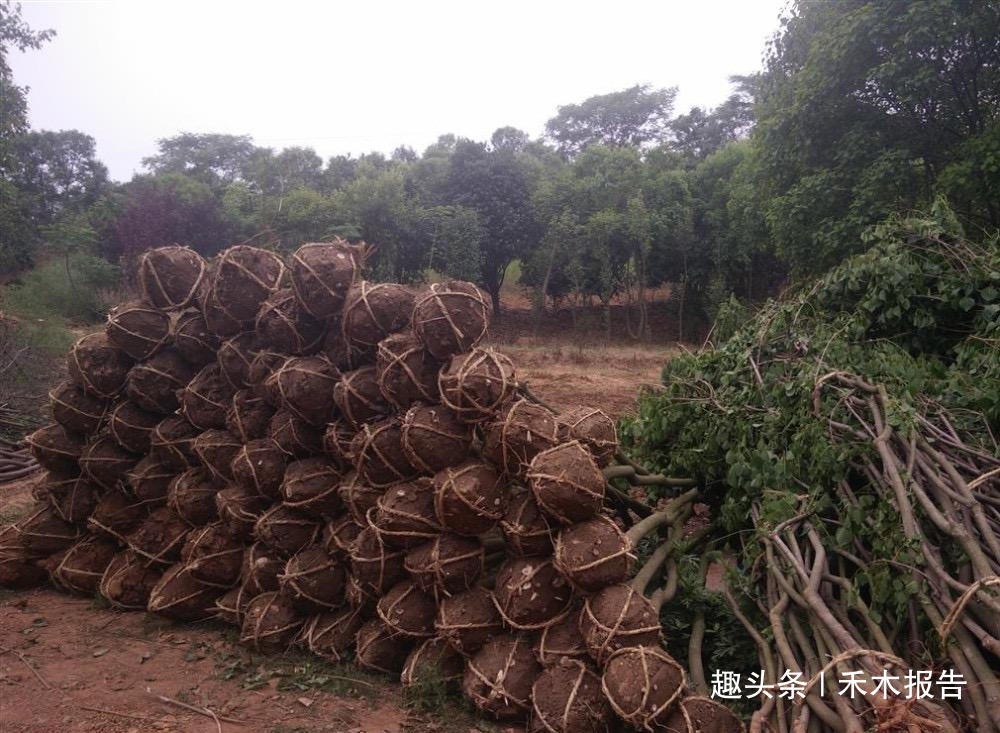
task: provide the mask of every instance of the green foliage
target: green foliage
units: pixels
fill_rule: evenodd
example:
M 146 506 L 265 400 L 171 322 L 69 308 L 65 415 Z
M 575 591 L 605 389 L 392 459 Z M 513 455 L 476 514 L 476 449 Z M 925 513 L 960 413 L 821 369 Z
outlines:
M 621 91 L 591 97 L 581 103 L 559 106 L 557 115 L 546 123 L 546 133 L 564 153 L 577 154 L 590 145 L 636 147 L 665 140 L 670 115 L 677 92 L 676 88 L 653 89 L 646 85 L 638 85 Z
M 956 0 L 927 0 L 917 3 L 900 0 L 847 0 L 835 3 L 797 2 L 770 50 L 759 90 L 755 139 L 761 155 L 763 175 L 759 183 L 768 191 L 767 219 L 777 252 L 798 273 L 819 273 L 865 247 L 860 233 L 891 213 L 930 203 L 936 178 L 948 172 L 942 188 L 957 195 L 953 202 L 965 219 L 994 227 L 1000 224 L 996 200 L 998 173 L 992 163 L 980 164 L 976 159 L 991 147 L 989 130 L 997 121 L 1000 80 L 1000 5 Z
M 959 417 L 964 442 L 992 454 L 1000 417 L 1000 351 L 1000 248 L 995 238 L 978 245 L 964 239 L 953 213 L 940 203 L 924 217 L 893 218 L 866 233 L 867 251 L 850 259 L 782 302 L 767 302 L 753 318 L 741 320 L 734 304 L 724 307 L 717 348 L 675 358 L 663 369 L 663 390 L 643 396 L 637 416 L 621 424 L 622 442 L 636 460 L 671 474 L 692 475 L 706 483 L 740 566 L 748 573 L 761 550 L 748 519 L 756 506 L 762 532 L 804 511 L 815 519 L 826 546 L 851 552 L 858 541 L 880 560 L 851 581 L 862 591 L 874 617 L 894 618 L 905 612 L 915 590 L 897 568 L 920 563 L 919 550 L 903 536 L 896 509 L 882 501 L 858 466 L 872 449 L 869 441 L 833 441 L 823 417 L 854 425 L 836 390 L 817 390 L 817 380 L 834 370 L 863 375 L 870 383 L 883 385 L 892 397 L 887 418 L 902 433 L 918 414 L 933 413 L 940 407 Z M 845 502 L 837 488 L 844 481 L 859 503 Z
M 102 258 L 82 253 L 74 253 L 62 258 L 48 260 L 2 288 L 4 309 L 30 323 L 36 320 L 60 319 L 78 323 L 93 323 L 102 319 L 107 313 L 108 293 L 117 287 L 120 275 L 118 269 Z

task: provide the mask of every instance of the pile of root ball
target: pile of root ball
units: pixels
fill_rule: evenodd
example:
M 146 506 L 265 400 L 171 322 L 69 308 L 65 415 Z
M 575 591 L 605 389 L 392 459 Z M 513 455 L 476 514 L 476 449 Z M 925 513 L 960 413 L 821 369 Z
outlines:
M 618 451 L 614 422 L 599 410 L 580 407 L 558 414 L 524 395 L 510 358 L 480 345 L 492 317 L 489 299 L 470 282 L 449 281 L 419 288 L 363 280 L 365 246 L 338 241 L 303 245 L 288 258 L 249 246 L 233 246 L 208 262 L 188 248 L 167 247 L 146 252 L 139 270 L 142 298 L 112 311 L 105 331 L 80 338 L 68 355 L 69 379 L 50 393 L 54 423 L 28 436 L 30 450 L 49 474 L 36 486 L 37 507 L 0 534 L 0 586 L 25 587 L 48 581 L 69 593 L 100 594 L 117 609 L 146 611 L 187 623 L 216 617 L 240 627 L 240 642 L 261 653 L 279 653 L 297 645 L 329 660 L 350 660 L 413 685 L 429 679 L 453 682 L 481 712 L 500 720 L 528 720 L 535 731 L 604 731 L 621 724 L 659 731 L 741 730 L 741 722 L 717 702 L 689 694 L 684 669 L 663 650 L 658 608 L 673 594 L 667 568 L 682 538 L 693 492 L 680 495 L 656 513 L 626 503 L 607 481 L 642 469 L 611 465 Z M 641 570 L 635 569 L 637 542 L 647 535 L 658 538 Z

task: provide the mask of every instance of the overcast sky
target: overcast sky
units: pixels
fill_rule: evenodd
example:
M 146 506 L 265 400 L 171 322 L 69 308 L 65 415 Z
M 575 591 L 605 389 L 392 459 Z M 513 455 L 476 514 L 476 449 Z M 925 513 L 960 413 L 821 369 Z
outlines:
M 23 16 L 35 29 L 55 28 L 58 36 L 39 50 L 10 56 L 17 83 L 29 85 L 30 122 L 35 129 L 78 129 L 96 138 L 98 154 L 117 181 L 141 170 L 141 158 L 155 152 L 155 140 L 183 131 L 249 134 L 257 144 L 278 148 L 295 145 L 312 146 L 324 158 L 340 153 L 389 152 L 402 143 L 421 151 L 444 132 L 484 140 L 499 126 L 514 125 L 537 137 L 558 106 L 640 83 L 679 87 L 678 110 L 720 103 L 729 93 L 728 75 L 758 71 L 766 40 L 776 29 L 785 0 L 677 0 L 580 2 L 474 2 L 295 1 L 259 2 L 111 0 L 102 2 L 24 2 Z

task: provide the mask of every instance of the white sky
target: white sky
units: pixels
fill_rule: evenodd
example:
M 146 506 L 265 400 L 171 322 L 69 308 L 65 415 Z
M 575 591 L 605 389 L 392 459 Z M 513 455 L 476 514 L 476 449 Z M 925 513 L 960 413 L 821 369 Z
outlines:
M 766 40 L 776 29 L 785 0 L 520 1 L 475 2 L 353 0 L 258 2 L 126 0 L 59 2 L 38 0 L 24 3 L 23 16 L 35 29 L 56 28 L 58 36 L 38 51 L 10 54 L 16 82 L 29 85 L 30 122 L 35 129 L 78 129 L 96 138 L 98 154 L 115 180 L 126 180 L 141 169 L 140 159 L 155 152 L 155 140 L 185 131 L 250 134 L 257 144 L 277 148 L 295 145 L 312 146 L 324 159 L 337 153 L 389 152 L 402 143 L 421 151 L 444 132 L 484 140 L 499 126 L 514 125 L 537 137 L 558 106 L 640 83 L 679 87 L 678 112 L 695 105 L 713 106 L 729 95 L 728 75 L 758 71 Z

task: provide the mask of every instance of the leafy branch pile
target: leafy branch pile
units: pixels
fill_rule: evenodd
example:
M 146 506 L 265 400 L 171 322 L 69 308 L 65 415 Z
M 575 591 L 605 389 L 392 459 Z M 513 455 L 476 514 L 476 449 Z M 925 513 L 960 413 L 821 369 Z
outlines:
M 663 371 L 664 389 L 644 396 L 638 416 L 624 424 L 621 437 L 634 459 L 663 471 L 695 476 L 707 486 L 719 516 L 703 555 L 690 558 L 675 602 L 663 610 L 664 625 L 672 632 L 671 650 L 687 650 L 695 685 L 702 655 L 722 669 L 763 672 L 764 681 L 775 684 L 786 669 L 809 681 L 804 700 L 757 697 L 750 729 L 782 731 L 997 730 L 1000 726 L 1000 524 L 1000 248 L 997 241 L 968 242 L 947 209 L 938 205 L 925 217 L 890 220 L 869 232 L 866 253 L 846 261 L 813 284 L 747 318 L 732 305 L 716 327 L 719 346 L 673 360 Z M 904 683 L 907 670 L 950 670 L 965 677 L 961 700 L 907 699 Z M 841 679 L 854 669 L 864 672 L 867 690 L 884 670 L 898 677 L 899 694 L 840 697 Z M 706 620 L 720 628 L 742 627 L 757 649 L 757 659 L 747 659 L 738 643 L 724 647 L 709 634 L 701 647 Z M 705 587 L 704 569 L 713 562 L 726 567 L 725 582 Z M 821 674 L 827 694 L 819 696 Z

